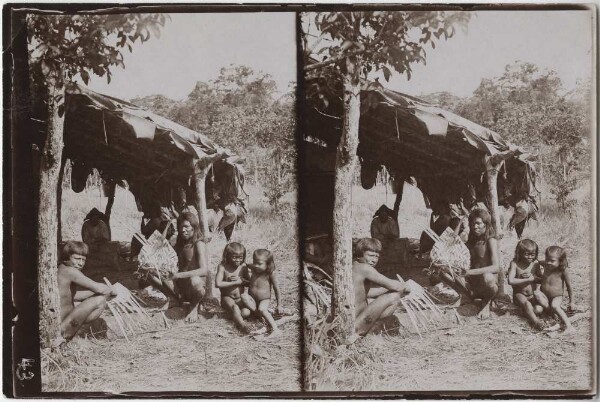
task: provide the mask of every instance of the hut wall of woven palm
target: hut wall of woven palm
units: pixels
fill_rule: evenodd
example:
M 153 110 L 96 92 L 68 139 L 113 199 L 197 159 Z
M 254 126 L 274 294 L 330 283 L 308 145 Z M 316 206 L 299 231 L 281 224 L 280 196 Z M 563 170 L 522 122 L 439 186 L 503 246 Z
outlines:
M 148 199 L 157 198 L 165 205 L 173 200 L 182 188 L 186 191 L 188 203 L 195 199 L 192 159 L 221 155 L 213 163 L 206 185 L 207 200 L 225 196 L 240 196 L 243 192 L 244 175 L 243 166 L 244 160 L 227 149 L 220 147 L 205 136 L 140 107 L 119 99 L 97 93 L 79 85 L 72 84 L 67 87 L 64 139 L 65 145 L 65 156 L 73 161 L 79 177 L 88 177 L 85 173 L 97 168 L 105 180 L 120 182 L 126 180 L 137 199 L 143 206 L 149 203 Z
M 508 143 L 497 133 L 459 116 L 411 96 L 383 88 L 377 88 L 361 91 L 361 108 L 358 155 L 362 160 L 363 177 L 372 179 L 363 181 L 363 187 L 370 188 L 374 183 L 374 173 L 383 165 L 396 178 L 416 178 L 419 186 L 429 199 L 456 198 L 475 189 L 480 200 L 485 196 L 485 158 L 499 158 L 508 153 L 512 154 L 501 166 L 498 183 L 499 198 L 510 193 L 511 204 L 516 198 L 536 195 L 534 162 L 536 156 L 517 146 Z M 316 140 L 333 153 L 341 137 L 343 109 L 339 85 L 323 82 L 321 78 L 307 79 L 306 87 L 316 86 L 329 93 L 326 103 L 318 95 L 307 98 L 308 105 L 305 109 L 306 135 L 308 141 Z M 333 170 L 333 166 L 328 167 L 320 166 L 319 168 Z

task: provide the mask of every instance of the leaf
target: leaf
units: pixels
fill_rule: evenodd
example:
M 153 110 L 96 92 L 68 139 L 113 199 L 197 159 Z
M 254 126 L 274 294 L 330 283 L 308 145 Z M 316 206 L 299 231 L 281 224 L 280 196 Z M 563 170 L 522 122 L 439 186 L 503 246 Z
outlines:
M 89 78 L 89 73 L 85 70 L 81 70 L 80 73 L 81 77 L 86 85 L 88 85 L 90 77 Z
M 382 68 L 385 80 L 386 80 L 388 83 L 391 76 L 391 71 L 386 66 L 382 66 Z

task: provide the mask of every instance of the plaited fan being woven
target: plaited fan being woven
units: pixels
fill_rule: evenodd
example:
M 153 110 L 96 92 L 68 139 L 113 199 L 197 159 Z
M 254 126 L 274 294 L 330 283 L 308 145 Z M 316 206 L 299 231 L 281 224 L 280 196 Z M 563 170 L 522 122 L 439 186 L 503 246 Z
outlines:
M 146 240 L 139 232 L 133 235 L 142 244 L 142 248 L 138 257 L 139 265 L 139 270 L 148 272 L 156 271 L 161 278 L 168 278 L 170 274 L 178 273 L 178 258 L 176 252 L 165 237 L 160 232 L 156 231 Z
M 449 226 L 439 237 L 434 231 L 429 228 L 425 231 L 435 242 L 430 254 L 432 263 L 432 267 L 438 267 L 445 266 L 449 267 L 452 275 L 456 274 L 460 275 L 470 268 L 470 253 L 467 247 Z

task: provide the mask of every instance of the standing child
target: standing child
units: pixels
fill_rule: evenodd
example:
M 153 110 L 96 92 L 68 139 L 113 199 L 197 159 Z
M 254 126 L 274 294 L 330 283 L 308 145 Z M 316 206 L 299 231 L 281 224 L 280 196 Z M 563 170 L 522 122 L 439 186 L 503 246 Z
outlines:
M 252 312 L 258 311 L 262 317 L 266 319 L 271 329 L 271 336 L 277 336 L 280 332 L 269 310 L 271 295 L 271 286 L 273 289 L 277 303 L 276 310 L 277 314 L 282 314 L 283 310 L 280 299 L 280 293 L 277 280 L 275 274 L 275 266 L 273 254 L 271 251 L 264 249 L 258 249 L 253 254 L 253 263 L 248 270 L 243 274 L 248 281 L 248 294 L 244 298 L 244 303 L 248 309 Z
M 573 310 L 573 301 L 571 284 L 567 269 L 568 265 L 566 251 L 562 248 L 558 246 L 551 246 L 546 249 L 545 256 L 545 260 L 543 264 L 544 271 L 542 276 L 540 289 L 534 293 L 537 301 L 545 310 L 550 309 L 558 315 L 564 326 L 564 332 L 568 333 L 572 331 L 572 326 L 566 312 L 562 309 L 561 304 L 563 299 L 564 287 L 566 286 L 569 299 L 569 305 L 568 310 Z
M 542 307 L 536 303 L 534 293 L 541 278 L 541 273 L 540 264 L 538 260 L 538 245 L 533 241 L 529 239 L 523 239 L 518 242 L 516 247 L 514 259 L 510 262 L 508 272 L 508 282 L 513 288 L 513 298 L 516 304 L 521 307 L 531 325 L 538 330 L 544 329 L 544 322 L 537 317 L 542 311 Z
M 221 305 L 225 307 L 232 315 L 236 326 L 244 333 L 248 334 L 250 331 L 248 324 L 243 320 L 250 315 L 250 310 L 245 307 L 241 297 L 244 289 L 243 281 L 242 277 L 246 276 L 247 266 L 245 263 L 246 255 L 246 249 L 241 243 L 233 242 L 226 245 L 223 252 L 222 262 L 218 265 L 215 283 L 217 288 L 221 290 Z
M 90 323 L 99 318 L 106 306 L 107 298 L 114 294 L 107 285 L 93 281 L 81 272 L 85 264 L 88 251 L 88 247 L 85 243 L 77 241 L 66 241 L 62 251 L 62 261 L 58 268 L 58 283 L 60 300 L 61 332 L 62 337 L 68 340 L 74 336 L 83 324 Z M 76 286 L 81 286 L 87 290 L 76 291 Z M 76 306 L 74 302 L 80 302 Z

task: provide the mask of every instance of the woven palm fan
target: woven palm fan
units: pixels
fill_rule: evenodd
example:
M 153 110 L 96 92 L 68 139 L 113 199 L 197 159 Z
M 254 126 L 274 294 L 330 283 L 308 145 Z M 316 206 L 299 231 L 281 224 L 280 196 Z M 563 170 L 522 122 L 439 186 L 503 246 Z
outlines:
M 121 333 L 128 342 L 129 340 L 127 333 L 129 332 L 133 335 L 143 330 L 142 327 L 138 321 L 130 316 L 130 313 L 142 318 L 152 323 L 150 317 L 140 305 L 133 294 L 126 287 L 119 283 L 111 284 L 107 278 L 103 278 L 105 282 L 117 296 L 107 301 L 107 306 L 113 315 Z
M 449 267 L 450 274 L 454 277 L 454 275 L 460 275 L 470 268 L 470 253 L 467 247 L 449 226 L 439 237 L 431 228 L 424 229 L 425 233 L 431 237 L 435 242 L 430 254 L 432 263 L 429 269 L 430 271 L 440 270 L 445 266 Z
M 443 313 L 439 308 L 432 300 L 427 290 L 411 279 L 404 283 L 410 288 L 410 293 L 401 298 L 401 304 L 408 316 L 420 338 L 422 330 L 426 332 L 435 328 L 442 323 L 443 317 Z M 401 277 L 397 275 L 399 281 L 404 282 Z
M 140 233 L 135 233 L 134 237 L 143 245 L 138 257 L 139 265 L 138 271 L 148 273 L 155 271 L 162 278 L 167 279 L 172 274 L 178 272 L 178 258 L 175 251 L 163 234 L 156 230 L 147 240 Z

